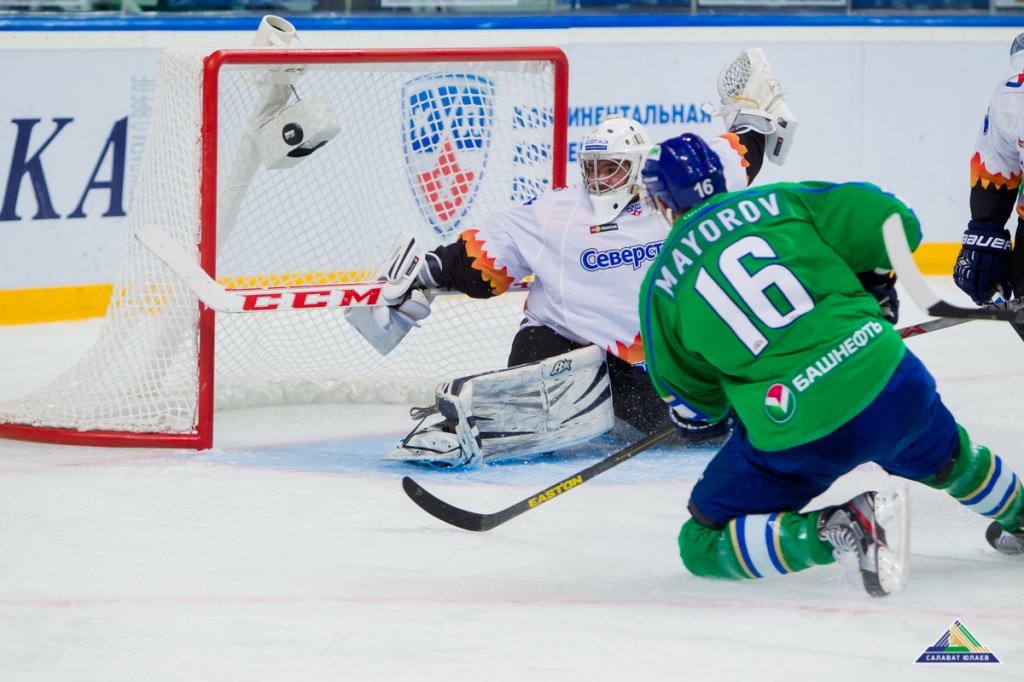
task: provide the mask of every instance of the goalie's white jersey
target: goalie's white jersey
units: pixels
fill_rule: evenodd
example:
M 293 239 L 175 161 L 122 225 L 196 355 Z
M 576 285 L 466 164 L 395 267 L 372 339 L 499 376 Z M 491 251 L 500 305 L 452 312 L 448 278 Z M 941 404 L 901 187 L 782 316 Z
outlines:
M 1001 82 L 994 91 L 981 129 L 978 134 L 970 166 L 971 187 L 979 185 L 986 189 L 993 185 L 998 189 L 1014 190 L 1020 186 L 1024 164 L 1024 74 L 1018 74 Z M 1018 196 L 1017 211 L 1024 218 L 1024 198 Z
M 593 343 L 633 365 L 644 362 L 638 308 L 639 291 L 649 265 L 653 262 L 668 232 L 668 224 L 650 207 L 638 201 L 627 206 L 614 220 L 600 224 L 595 217 L 584 183 L 543 194 L 529 204 L 490 215 L 477 229 L 462 233 L 475 269 L 483 272 L 496 294 L 504 292 L 512 281 L 533 274 L 535 279 L 527 300 L 524 325 L 544 325 L 577 343 Z M 722 161 L 728 192 L 747 187 L 742 155 L 725 136 L 706 140 Z

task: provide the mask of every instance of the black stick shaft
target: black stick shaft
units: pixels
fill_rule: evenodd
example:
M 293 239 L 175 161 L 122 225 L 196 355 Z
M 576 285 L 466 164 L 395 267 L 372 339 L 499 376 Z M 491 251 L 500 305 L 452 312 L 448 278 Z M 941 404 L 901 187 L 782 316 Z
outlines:
M 501 511 L 489 514 L 483 514 L 460 509 L 434 496 L 408 476 L 403 478 L 403 488 L 412 501 L 429 514 L 448 524 L 467 530 L 480 532 L 489 530 L 510 520 L 572 489 L 672 436 L 675 432 L 674 427 L 651 435 L 617 452 L 581 471 Z

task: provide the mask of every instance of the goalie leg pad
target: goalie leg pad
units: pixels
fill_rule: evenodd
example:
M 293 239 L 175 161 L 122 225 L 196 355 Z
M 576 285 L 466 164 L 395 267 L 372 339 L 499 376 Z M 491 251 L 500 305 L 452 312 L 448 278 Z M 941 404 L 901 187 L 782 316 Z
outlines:
M 469 465 L 551 451 L 593 438 L 610 430 L 615 422 L 609 378 L 603 351 L 595 346 L 589 346 L 533 363 L 458 379 L 437 387 L 436 406 L 446 421 L 441 424 L 414 431 L 385 458 L 445 466 Z M 458 453 L 448 449 L 444 457 L 438 453 L 445 438 L 437 435 L 438 428 L 447 433 L 447 444 L 458 441 Z

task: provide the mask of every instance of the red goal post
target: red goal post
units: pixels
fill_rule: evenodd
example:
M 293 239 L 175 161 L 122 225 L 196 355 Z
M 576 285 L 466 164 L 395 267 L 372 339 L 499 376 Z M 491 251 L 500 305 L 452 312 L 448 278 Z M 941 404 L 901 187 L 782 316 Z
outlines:
M 434 313 L 389 356 L 380 358 L 334 309 L 238 315 L 211 311 L 132 235 L 147 224 L 157 224 L 217 281 L 230 288 L 331 284 L 368 279 L 398 232 L 414 232 L 430 245 L 446 243 L 490 214 L 565 183 L 568 61 L 557 47 L 496 48 L 350 50 L 270 48 L 164 51 L 159 60 L 156 99 L 117 280 L 99 339 L 83 358 L 57 379 L 29 395 L 0 403 L 0 437 L 79 445 L 211 448 L 215 408 L 270 404 L 350 401 L 430 402 L 437 381 L 502 366 L 522 311 L 523 294 L 508 294 L 487 302 L 454 296 L 437 298 Z M 268 169 L 257 142 L 274 116 L 301 100 L 324 100 L 339 130 L 327 144 L 285 169 Z

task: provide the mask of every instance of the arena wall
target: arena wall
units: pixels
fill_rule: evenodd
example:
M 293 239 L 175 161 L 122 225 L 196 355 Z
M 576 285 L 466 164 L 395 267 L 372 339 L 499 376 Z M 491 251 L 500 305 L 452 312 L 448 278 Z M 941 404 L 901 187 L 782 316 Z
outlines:
M 722 132 L 722 122 L 701 112 L 701 103 L 717 102 L 716 81 L 721 66 L 742 48 L 763 46 L 801 124 L 795 145 L 785 168 L 766 164 L 757 183 L 809 180 L 870 181 L 903 197 L 923 219 L 925 242 L 918 259 L 925 273 L 948 274 L 968 215 L 968 161 L 993 87 L 1012 72 L 1007 59 L 1008 46 L 1021 27 L 1001 18 L 959 19 L 781 16 L 589 16 L 575 15 L 538 17 L 293 18 L 305 44 L 315 47 L 432 47 L 553 45 L 565 50 L 570 62 L 569 179 L 575 179 L 575 143 L 604 113 L 617 112 L 640 118 L 656 141 L 687 130 L 710 136 Z M 155 93 L 155 60 L 166 47 L 241 47 L 249 44 L 259 17 L 139 18 L 0 19 L 0 88 L 5 93 L 0 118 L 0 325 L 102 316 L 115 276 Z

